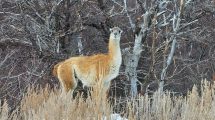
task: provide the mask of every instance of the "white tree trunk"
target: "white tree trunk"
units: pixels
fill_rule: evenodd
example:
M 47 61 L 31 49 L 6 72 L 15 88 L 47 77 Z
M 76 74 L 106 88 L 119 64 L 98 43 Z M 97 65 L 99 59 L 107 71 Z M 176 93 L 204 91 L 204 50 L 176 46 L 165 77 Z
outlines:
M 167 70 L 172 61 L 175 51 L 176 47 L 176 43 L 177 43 L 176 39 L 176 35 L 177 35 L 181 25 L 181 19 L 183 10 L 185 6 L 186 5 L 191 1 L 187 1 L 185 4 L 184 0 L 180 0 L 180 6 L 179 11 L 175 14 L 174 15 L 172 19 L 172 26 L 174 35 L 173 33 L 171 37 L 170 36 L 170 41 L 172 41 L 171 49 L 165 64 L 164 63 L 164 67 L 161 73 L 161 77 L 159 85 L 159 91 L 158 89 L 159 93 L 163 94 L 161 93 L 163 93 L 164 82 L 166 75 Z M 175 4 L 176 6 L 176 3 Z
M 128 53 L 124 53 L 125 56 L 124 61 L 125 67 L 126 65 L 125 72 L 126 74 L 128 79 L 131 81 L 131 86 L 130 93 L 131 97 L 135 97 L 137 94 L 137 80 L 138 82 L 137 75 L 137 68 L 138 64 L 141 54 L 142 50 L 143 52 L 142 46 L 142 42 L 143 38 L 145 38 L 147 34 L 149 22 L 151 19 L 148 17 L 152 14 L 148 12 L 146 12 L 143 16 L 144 22 L 141 26 L 141 29 L 138 34 L 135 35 L 135 40 L 133 49 L 132 53 L 126 52 Z
M 77 38 L 78 49 L 79 55 L 83 55 L 83 50 L 82 37 L 80 36 L 81 35 L 77 36 L 76 40 Z

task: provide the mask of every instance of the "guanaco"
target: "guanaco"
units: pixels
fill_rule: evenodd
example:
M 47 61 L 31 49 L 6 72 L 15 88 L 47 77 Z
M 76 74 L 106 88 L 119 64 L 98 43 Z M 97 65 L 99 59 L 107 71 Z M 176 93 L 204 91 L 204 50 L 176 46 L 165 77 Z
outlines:
M 110 29 L 110 34 L 108 46 L 108 53 L 104 54 L 98 54 L 90 56 L 84 56 L 72 57 L 66 60 L 55 65 L 53 71 L 53 75 L 57 77 L 59 80 L 64 90 L 67 92 L 71 90 L 73 92 L 74 90 L 77 86 L 77 82 L 76 78 L 82 81 L 83 86 L 92 87 L 97 84 L 101 84 L 103 86 L 101 86 L 104 91 L 107 95 L 107 92 L 109 88 L 111 80 L 117 77 L 119 73 L 119 70 L 121 65 L 122 59 L 120 47 L 120 42 L 122 30 L 118 27 L 113 27 L 115 28 Z

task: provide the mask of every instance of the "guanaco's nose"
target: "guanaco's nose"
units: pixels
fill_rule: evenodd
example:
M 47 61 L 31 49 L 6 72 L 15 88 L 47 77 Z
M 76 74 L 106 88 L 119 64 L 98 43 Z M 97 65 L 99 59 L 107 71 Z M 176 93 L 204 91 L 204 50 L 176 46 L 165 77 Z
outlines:
M 114 33 L 115 37 L 117 34 L 118 33 Z

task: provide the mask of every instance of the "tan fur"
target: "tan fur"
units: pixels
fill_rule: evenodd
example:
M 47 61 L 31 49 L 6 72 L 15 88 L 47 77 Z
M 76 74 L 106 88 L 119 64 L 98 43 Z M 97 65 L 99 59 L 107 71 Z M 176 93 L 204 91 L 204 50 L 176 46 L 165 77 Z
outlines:
M 91 56 L 72 57 L 62 62 L 61 62 L 54 66 L 53 73 L 54 76 L 58 77 L 58 78 L 61 83 L 61 84 L 65 91 L 73 90 L 76 88 L 77 84 L 75 77 L 82 81 L 83 85 L 86 86 L 91 87 L 97 84 L 101 84 L 102 86 L 101 90 L 102 89 L 106 92 L 108 89 L 110 85 L 110 81 L 115 78 L 118 74 L 122 59 L 121 57 L 120 44 L 119 45 L 121 34 L 121 29 L 117 27 L 111 28 L 111 32 L 109 40 L 109 47 L 108 45 L 109 50 L 107 54 L 99 54 Z

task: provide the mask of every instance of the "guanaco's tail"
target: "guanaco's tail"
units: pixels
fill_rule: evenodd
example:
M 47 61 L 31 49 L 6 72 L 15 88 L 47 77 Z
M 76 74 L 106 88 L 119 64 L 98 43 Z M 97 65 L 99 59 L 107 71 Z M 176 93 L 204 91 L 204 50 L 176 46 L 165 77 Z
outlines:
M 58 73 L 57 72 L 58 66 L 61 64 L 59 63 L 55 65 L 53 69 L 52 73 L 56 78 Z

